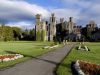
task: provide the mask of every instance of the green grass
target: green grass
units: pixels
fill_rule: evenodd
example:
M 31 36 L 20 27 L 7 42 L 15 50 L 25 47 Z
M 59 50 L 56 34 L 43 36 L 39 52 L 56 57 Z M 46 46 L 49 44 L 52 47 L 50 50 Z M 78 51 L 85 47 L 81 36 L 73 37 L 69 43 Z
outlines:
M 71 62 L 75 60 L 82 60 L 90 62 L 97 64 L 100 64 L 100 43 L 85 43 L 89 48 L 91 51 L 89 52 L 84 51 L 80 51 L 76 50 L 76 49 L 75 47 L 72 51 L 64 60 L 59 66 L 57 70 L 57 74 L 60 75 L 72 75 L 70 65 L 71 67 Z
M 49 49 L 43 49 L 44 45 L 49 45 L 53 42 L 41 42 L 37 41 L 39 42 L 29 41 L 18 41 L 14 42 L 12 41 L 10 42 L 0 42 L 0 54 L 7 54 L 5 53 L 10 52 L 19 53 L 25 55 L 25 57 L 23 58 L 12 61 L 1 63 L 0 64 L 0 69 L 15 65 L 16 64 L 24 61 L 33 58 L 31 57 L 36 57 L 49 51 L 51 50 Z

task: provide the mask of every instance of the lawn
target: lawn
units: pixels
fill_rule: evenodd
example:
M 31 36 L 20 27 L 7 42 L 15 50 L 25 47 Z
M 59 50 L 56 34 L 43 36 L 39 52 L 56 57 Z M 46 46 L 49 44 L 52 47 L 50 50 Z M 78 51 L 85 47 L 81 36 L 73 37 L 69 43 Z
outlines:
M 58 66 L 57 70 L 57 74 L 60 75 L 72 75 L 70 65 L 71 67 L 71 62 L 74 60 L 82 60 L 90 62 L 97 64 L 100 64 L 100 43 L 85 43 L 86 47 L 87 45 L 88 47 L 91 51 L 89 52 L 83 51 L 79 51 L 75 49 L 77 48 L 72 49 L 71 53 L 66 57 L 62 63 Z
M 23 61 L 30 59 L 33 57 L 36 57 L 49 51 L 51 50 L 49 49 L 44 49 L 42 48 L 46 45 L 49 45 L 53 43 L 51 42 L 41 42 L 27 41 L 18 41 L 16 42 L 0 42 L 0 54 L 4 54 L 8 53 L 6 54 L 11 53 L 19 53 L 25 56 L 26 57 L 22 58 L 12 61 L 1 63 L 0 64 L 0 69 L 3 68 L 7 67 L 12 66 Z

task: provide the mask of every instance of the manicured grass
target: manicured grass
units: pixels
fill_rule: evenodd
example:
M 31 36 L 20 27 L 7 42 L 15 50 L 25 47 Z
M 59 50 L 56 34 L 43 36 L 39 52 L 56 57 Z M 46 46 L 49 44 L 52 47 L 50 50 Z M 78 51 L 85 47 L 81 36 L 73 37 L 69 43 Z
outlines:
M 49 45 L 51 43 L 47 42 L 29 42 L 25 41 L 27 42 L 21 41 L 23 42 L 0 42 L 0 54 L 5 54 L 6 52 L 4 51 L 9 51 L 17 53 L 24 54 L 31 56 L 36 56 L 40 54 L 42 50 L 44 52 L 45 51 L 47 51 L 42 48 L 46 45 Z
M 84 51 L 80 51 L 76 50 L 76 49 L 75 47 L 72 51 L 64 60 L 59 66 L 57 70 L 57 74 L 60 75 L 72 75 L 70 65 L 71 67 L 71 62 L 75 60 L 82 60 L 90 62 L 97 64 L 100 64 L 100 43 L 85 43 L 86 47 L 87 45 L 91 51 L 90 52 Z
M 51 50 L 49 49 L 44 49 L 42 48 L 46 45 L 49 45 L 53 42 L 41 42 L 27 41 L 18 41 L 14 42 L 0 42 L 0 54 L 7 54 L 5 53 L 9 54 L 7 52 L 11 53 L 11 52 L 15 53 L 19 53 L 25 56 L 24 58 L 19 59 L 12 61 L 1 63 L 0 64 L 0 69 L 3 68 L 14 65 L 21 62 L 32 58 L 32 57 L 36 57 L 37 56 L 45 53 Z

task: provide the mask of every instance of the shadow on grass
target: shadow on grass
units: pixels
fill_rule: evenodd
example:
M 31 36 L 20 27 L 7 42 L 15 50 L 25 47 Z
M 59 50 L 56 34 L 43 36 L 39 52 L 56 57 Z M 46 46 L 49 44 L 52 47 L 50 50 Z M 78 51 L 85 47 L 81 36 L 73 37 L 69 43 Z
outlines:
M 55 61 L 52 61 L 48 59 L 47 61 L 47 59 L 43 59 L 37 56 L 38 57 L 35 57 L 31 55 L 21 53 L 10 51 L 5 51 L 6 53 L 15 54 L 20 54 L 24 56 L 24 57 L 28 57 L 33 58 L 39 60 L 44 61 L 51 64 L 58 65 L 59 63 Z M 61 66 L 68 67 L 70 66 L 67 64 L 61 64 Z
M 37 57 L 31 55 L 20 53 L 21 54 L 25 57 L 29 57 L 39 60 L 52 64 L 56 65 L 57 67 L 55 67 L 54 71 L 53 71 L 54 75 L 57 75 L 57 69 L 59 65 L 70 68 L 71 67 L 70 64 L 65 64 L 64 63 L 62 64 L 54 60 L 53 62 L 52 60 L 48 59 L 41 58 L 37 56 Z M 12 54 L 13 53 L 13 54 L 16 54 L 16 53 L 19 54 L 19 53 L 16 52 L 12 52 L 12 51 L 5 51 L 5 52 L 10 53 Z M 73 49 L 74 45 L 72 47 L 71 50 L 68 52 L 67 57 L 73 48 Z M 65 56 L 63 60 L 61 60 L 61 63 L 66 58 Z M 69 71 L 71 73 L 71 71 Z M 40 55 L 39 56 L 40 56 Z
M 25 57 L 29 57 L 34 58 L 34 56 L 22 53 L 18 52 L 10 51 L 5 51 L 6 53 L 13 54 L 20 54 L 24 56 Z
M 5 51 L 6 53 L 15 54 L 20 54 L 24 56 L 24 57 L 28 57 L 40 60 L 53 64 L 56 64 L 54 65 L 59 64 L 57 62 L 49 60 L 48 58 L 48 60 L 46 59 L 39 58 L 37 55 L 37 57 L 30 55 L 21 53 L 10 51 Z

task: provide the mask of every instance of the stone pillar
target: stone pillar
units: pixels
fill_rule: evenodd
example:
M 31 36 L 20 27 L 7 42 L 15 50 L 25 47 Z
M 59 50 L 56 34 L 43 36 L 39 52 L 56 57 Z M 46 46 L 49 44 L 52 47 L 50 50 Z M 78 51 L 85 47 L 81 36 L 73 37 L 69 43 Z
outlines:
M 51 14 L 50 21 L 50 36 L 49 34 L 50 38 L 50 41 L 53 41 L 54 36 L 56 36 L 56 19 L 54 14 L 55 13 Z
M 41 16 L 42 15 L 38 14 L 36 16 L 36 41 L 41 41 L 42 40 L 41 35 L 42 37 L 41 33 L 42 29 L 41 26 L 42 28 L 41 23 Z

